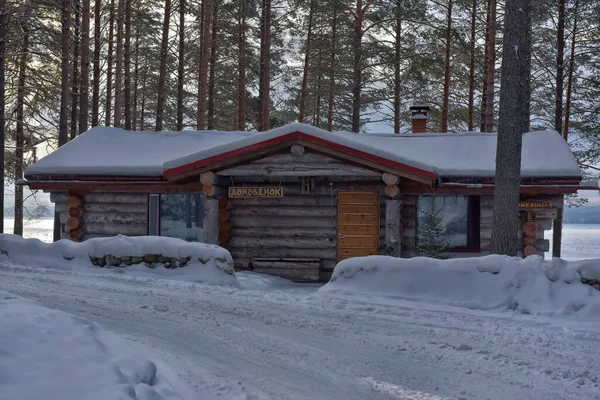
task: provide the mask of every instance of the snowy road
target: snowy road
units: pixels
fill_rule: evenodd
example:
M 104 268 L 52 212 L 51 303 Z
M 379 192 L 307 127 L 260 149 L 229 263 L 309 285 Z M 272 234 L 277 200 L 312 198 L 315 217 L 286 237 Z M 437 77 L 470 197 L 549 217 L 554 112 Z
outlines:
M 34 300 L 45 306 L 82 316 L 126 337 L 149 358 L 171 371 L 166 377 L 189 399 L 438 399 L 600 399 L 600 373 L 597 354 L 600 340 L 600 323 L 474 311 L 405 301 L 357 296 L 325 296 L 315 293 L 317 286 L 295 286 L 280 289 L 244 290 L 156 280 L 78 273 L 0 264 L 0 289 Z

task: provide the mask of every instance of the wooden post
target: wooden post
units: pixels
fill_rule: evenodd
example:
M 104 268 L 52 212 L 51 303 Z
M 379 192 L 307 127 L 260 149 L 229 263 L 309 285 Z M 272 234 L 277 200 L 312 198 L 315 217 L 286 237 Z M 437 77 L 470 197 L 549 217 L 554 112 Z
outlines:
M 204 204 L 203 230 L 204 232 L 204 243 L 209 244 L 218 244 L 219 240 L 219 199 L 205 198 L 203 202 Z
M 401 257 L 401 214 L 402 200 L 386 200 L 385 232 L 385 243 L 386 255 L 397 257 Z

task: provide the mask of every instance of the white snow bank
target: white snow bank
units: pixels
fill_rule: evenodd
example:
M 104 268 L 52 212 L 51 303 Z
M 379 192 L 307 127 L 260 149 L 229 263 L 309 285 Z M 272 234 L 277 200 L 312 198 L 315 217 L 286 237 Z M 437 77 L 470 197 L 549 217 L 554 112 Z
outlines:
M 31 266 L 99 273 L 115 273 L 132 276 L 153 278 L 158 277 L 175 280 L 220 285 L 237 285 L 231 255 L 227 250 L 215 245 L 184 241 L 176 238 L 151 236 L 129 237 L 121 235 L 105 238 L 95 238 L 79 243 L 68 240 L 62 240 L 52 243 L 44 243 L 37 239 L 25 239 L 16 235 L 0 235 L 0 257 L 5 257 L 12 262 Z M 119 264 L 103 268 L 94 265 L 92 260 L 109 256 Z M 148 255 L 154 260 L 151 264 L 143 261 Z M 133 264 L 126 267 L 124 263 Z
M 320 289 L 319 293 L 366 293 L 415 300 L 421 300 L 469 308 L 489 310 L 517 310 L 521 312 L 542 315 L 577 315 L 600 318 L 600 292 L 588 284 L 583 284 L 582 279 L 600 279 L 600 260 L 570 262 L 559 259 L 547 261 L 536 255 L 525 259 L 494 255 L 484 257 L 442 260 L 421 257 L 404 259 L 381 256 L 360 257 L 342 261 L 336 266 L 330 282 Z
M 102 329 L 96 324 L 79 317 L 46 308 L 0 290 L 0 378 L 0 398 L 5 399 L 34 400 L 45 399 L 78 400 L 115 400 L 120 399 L 155 400 L 182 399 L 163 378 L 154 363 L 132 349 L 124 340 Z

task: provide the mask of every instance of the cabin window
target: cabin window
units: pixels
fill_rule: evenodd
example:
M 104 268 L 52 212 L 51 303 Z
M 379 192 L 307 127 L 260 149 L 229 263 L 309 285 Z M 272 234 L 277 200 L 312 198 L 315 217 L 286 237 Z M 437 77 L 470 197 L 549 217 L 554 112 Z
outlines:
M 418 197 L 417 232 L 417 248 L 423 248 L 427 246 L 431 246 L 450 251 L 479 251 L 479 196 L 447 195 L 426 195 Z
M 156 232 L 161 236 L 173 237 L 189 241 L 200 242 L 204 242 L 203 225 L 204 210 L 203 203 L 204 196 L 193 194 L 161 194 L 159 195 L 151 194 L 149 200 L 149 234 L 152 235 Z M 153 197 L 157 198 L 158 208 L 154 203 Z

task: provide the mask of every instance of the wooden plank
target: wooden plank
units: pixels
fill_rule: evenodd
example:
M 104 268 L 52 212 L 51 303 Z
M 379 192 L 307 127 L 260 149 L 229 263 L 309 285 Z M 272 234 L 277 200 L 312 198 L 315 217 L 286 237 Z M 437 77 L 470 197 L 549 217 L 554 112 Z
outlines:
M 112 236 L 120 234 L 131 236 L 145 236 L 147 233 L 147 224 L 138 224 L 128 223 L 124 224 L 120 223 L 88 223 L 83 226 L 85 235 L 93 234 L 100 235 Z
M 144 193 L 122 193 L 100 192 L 91 192 L 86 194 L 84 199 L 85 203 L 114 203 L 137 204 L 147 204 L 148 200 L 148 194 Z
M 338 249 L 338 259 L 352 257 L 364 256 L 373 255 L 378 255 L 378 249 L 366 248 L 344 248 L 342 249 Z
M 358 176 L 380 178 L 380 173 L 353 165 L 347 164 L 315 163 L 305 163 L 283 164 L 276 163 L 270 164 L 263 163 L 259 164 L 243 164 L 228 168 L 218 172 L 217 175 L 234 177 L 243 176 L 271 176 L 275 177 L 292 176 Z
M 379 198 L 378 193 L 366 192 L 338 192 L 338 202 L 342 204 L 370 204 L 377 203 Z
M 307 151 L 300 157 L 295 155 L 290 152 L 277 154 L 259 159 L 252 162 L 251 164 L 280 164 L 303 163 L 331 163 L 336 164 L 343 163 L 342 161 L 334 158 L 328 157 L 324 155 L 313 152 Z
M 338 217 L 339 225 L 352 225 L 357 224 L 364 225 L 368 224 L 377 225 L 379 224 L 379 215 L 369 215 L 347 214 L 340 214 Z
M 252 263 L 255 268 L 283 269 L 297 268 L 306 269 L 314 269 L 318 271 L 320 267 L 320 262 L 303 262 L 281 261 L 264 261 L 252 260 Z
M 367 224 L 359 225 L 361 224 L 351 225 L 345 225 L 341 224 L 343 225 L 339 225 L 338 229 L 341 229 L 345 235 L 365 235 L 374 236 L 381 232 L 381 229 L 377 226 L 373 224 Z
M 259 226 L 265 228 L 295 228 L 312 227 L 319 228 L 330 227 L 335 229 L 335 216 L 330 216 L 329 218 L 317 217 L 301 217 L 303 218 L 293 217 L 265 216 L 250 215 L 248 216 L 239 216 L 232 214 L 231 222 L 232 226 L 232 229 L 239 228 L 253 228 Z
M 148 214 L 148 208 L 147 204 L 135 203 L 131 204 L 121 203 L 84 203 L 84 209 L 86 213 L 93 212 L 126 212 Z
M 343 237 L 338 237 L 338 248 L 352 248 L 356 247 L 379 248 L 379 240 L 378 236 L 347 236 L 343 235 Z
M 388 255 L 395 257 L 399 257 L 401 254 L 402 243 L 401 230 L 401 216 L 402 200 L 386 200 L 385 225 L 385 248 Z
M 343 214 L 349 214 L 372 215 L 379 215 L 380 207 L 379 209 L 379 204 L 368 203 L 362 204 L 353 204 L 339 203 L 338 208 L 338 213 Z
M 204 209 L 203 221 L 204 243 L 211 244 L 219 244 L 219 223 L 220 217 L 223 213 L 219 212 L 219 199 L 204 199 L 203 203 Z M 231 246 L 231 240 L 230 243 Z
M 285 197 L 277 198 L 245 198 L 229 199 L 233 207 L 278 206 L 305 206 L 309 207 L 314 206 L 321 206 L 336 207 L 336 202 L 335 197 L 327 196 L 295 196 L 297 195 L 288 196 L 284 189 Z
M 269 237 L 310 238 L 320 238 L 324 239 L 336 236 L 336 230 L 333 226 L 325 227 L 307 227 L 291 228 L 286 226 L 278 227 L 274 227 L 267 229 L 263 226 L 258 225 L 254 227 L 238 227 L 234 226 L 230 232 L 231 236 L 262 237 Z
M 289 257 L 293 258 L 298 257 L 304 257 L 308 254 L 312 257 L 323 259 L 336 260 L 336 248 L 319 249 L 319 248 L 312 249 L 308 253 L 306 249 L 284 248 L 277 247 L 273 248 L 243 248 L 231 246 L 230 251 L 234 259 L 235 260 L 246 259 L 250 259 L 258 257 Z
M 88 212 L 83 215 L 83 220 L 85 224 L 90 223 L 124 223 L 147 224 L 147 214 L 124 212 Z

